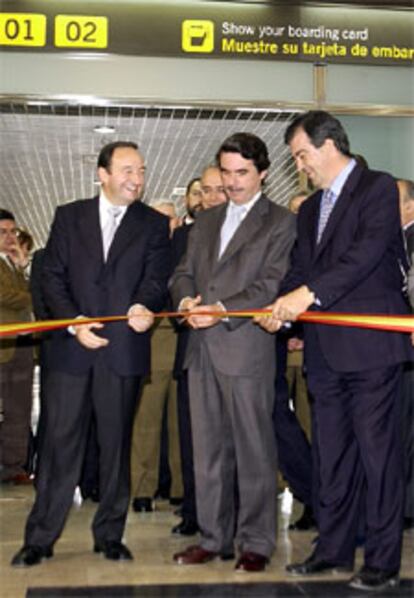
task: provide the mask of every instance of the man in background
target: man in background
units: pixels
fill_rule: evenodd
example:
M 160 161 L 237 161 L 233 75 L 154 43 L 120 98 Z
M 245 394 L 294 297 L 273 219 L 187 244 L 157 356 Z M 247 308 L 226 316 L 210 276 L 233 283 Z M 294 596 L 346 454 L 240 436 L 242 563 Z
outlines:
M 411 361 L 406 363 L 404 367 L 402 386 L 402 412 L 403 442 L 406 470 L 406 485 L 404 515 L 404 529 L 410 529 L 414 528 L 414 349 Z M 408 260 L 410 263 L 410 272 L 414 273 L 414 181 L 400 179 L 397 182 L 399 193 L 401 221 L 407 253 Z
M 33 349 L 31 336 L 18 336 L 0 339 L 0 398 L 2 402 L 3 419 L 0 432 L 1 450 L 1 479 L 3 483 L 26 484 L 31 482 L 26 469 L 29 445 L 32 401 L 33 361 Z M 14 322 L 31 321 L 31 298 L 25 274 L 25 270 L 29 262 L 29 256 L 19 244 L 14 215 L 6 209 L 0 209 L 0 320 L 2 324 Z

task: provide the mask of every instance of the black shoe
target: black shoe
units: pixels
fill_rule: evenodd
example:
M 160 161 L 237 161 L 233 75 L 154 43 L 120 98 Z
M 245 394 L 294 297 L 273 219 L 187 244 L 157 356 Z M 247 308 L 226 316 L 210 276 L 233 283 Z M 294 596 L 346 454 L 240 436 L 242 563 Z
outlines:
M 319 558 L 313 554 L 303 562 L 299 563 L 293 563 L 286 566 L 286 571 L 294 575 L 310 575 L 328 572 L 352 572 L 353 568 L 351 565 L 339 564 L 334 563 Z
M 134 498 L 132 503 L 132 507 L 135 512 L 151 512 L 153 511 L 153 507 L 152 498 L 142 497 L 140 498 Z
M 399 586 L 399 578 L 398 571 L 386 571 L 372 567 L 364 566 L 350 581 L 348 585 L 354 589 L 370 591 L 381 591 L 389 588 L 393 588 Z
M 314 518 L 312 509 L 308 506 L 305 506 L 302 516 L 295 522 L 289 525 L 288 529 L 292 531 L 308 531 L 316 529 L 316 522 Z
M 116 541 L 107 541 L 101 544 L 98 543 L 94 545 L 94 553 L 103 553 L 105 557 L 110 560 L 133 560 L 133 557 L 129 549 L 125 545 L 120 542 Z
M 47 546 L 25 545 L 16 553 L 11 562 L 11 565 L 17 567 L 29 567 L 35 565 L 40 564 L 44 558 L 51 558 L 53 555 L 53 549 L 51 546 Z
M 403 526 L 404 526 L 404 530 L 409 530 L 414 528 L 414 517 L 404 517 L 404 521 Z
M 194 521 L 189 519 L 184 518 L 178 525 L 174 526 L 171 530 L 173 534 L 177 534 L 187 536 L 195 535 L 199 530 L 198 524 Z
M 94 488 L 88 489 L 80 489 L 83 500 L 91 499 L 93 502 L 98 503 L 100 499 L 99 494 L 99 488 L 95 487 Z
M 181 497 L 171 497 L 169 500 L 170 505 L 174 506 L 178 506 L 182 505 L 183 501 L 183 498 Z

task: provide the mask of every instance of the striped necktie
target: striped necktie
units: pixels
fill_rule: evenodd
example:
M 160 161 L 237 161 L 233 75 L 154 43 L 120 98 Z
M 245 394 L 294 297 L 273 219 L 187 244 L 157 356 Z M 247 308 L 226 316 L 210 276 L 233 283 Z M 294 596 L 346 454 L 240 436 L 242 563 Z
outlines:
M 106 261 L 110 247 L 112 243 L 116 231 L 119 224 L 119 217 L 122 213 L 122 209 L 117 206 L 113 206 L 108 209 L 108 219 L 105 225 L 102 230 L 104 259 Z
M 319 243 L 321 239 L 324 230 L 327 224 L 330 215 L 335 204 L 336 196 L 330 189 L 326 189 L 323 194 L 321 202 L 319 219 L 318 226 L 317 243 Z

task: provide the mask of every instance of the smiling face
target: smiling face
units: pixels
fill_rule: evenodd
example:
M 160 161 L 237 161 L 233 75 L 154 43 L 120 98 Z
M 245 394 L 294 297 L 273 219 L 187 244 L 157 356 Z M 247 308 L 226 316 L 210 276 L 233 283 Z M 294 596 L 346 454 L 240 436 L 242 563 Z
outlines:
M 293 157 L 296 163 L 297 171 L 305 173 L 315 187 L 321 189 L 329 188 L 330 184 L 334 177 L 332 173 L 332 159 L 336 151 L 333 154 L 335 147 L 331 139 L 326 139 L 322 145 L 318 148 L 313 145 L 309 137 L 303 129 L 299 128 L 290 141 L 289 146 Z
M 250 201 L 261 189 L 262 183 L 267 174 L 267 169 L 259 173 L 253 161 L 249 159 L 245 159 L 241 154 L 234 152 L 222 152 L 220 155 L 220 169 L 224 187 L 227 195 L 236 204 L 241 205 Z
M 145 179 L 145 166 L 143 156 L 136 150 L 129 147 L 120 147 L 115 149 L 109 166 L 107 169 L 100 167 L 98 173 L 105 195 L 109 201 L 115 205 L 128 205 L 135 201 L 142 195 Z
M 228 200 L 224 190 L 221 174 L 219 168 L 214 166 L 210 166 L 204 170 L 201 179 L 201 183 L 202 199 L 201 203 L 203 209 L 208 209 L 226 202 Z

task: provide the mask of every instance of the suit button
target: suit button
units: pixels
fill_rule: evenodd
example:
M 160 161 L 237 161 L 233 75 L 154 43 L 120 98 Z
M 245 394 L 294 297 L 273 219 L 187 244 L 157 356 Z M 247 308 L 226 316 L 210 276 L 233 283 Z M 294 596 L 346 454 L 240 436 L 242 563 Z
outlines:
M 214 285 L 210 285 L 209 288 L 210 291 L 215 291 L 215 286 Z

